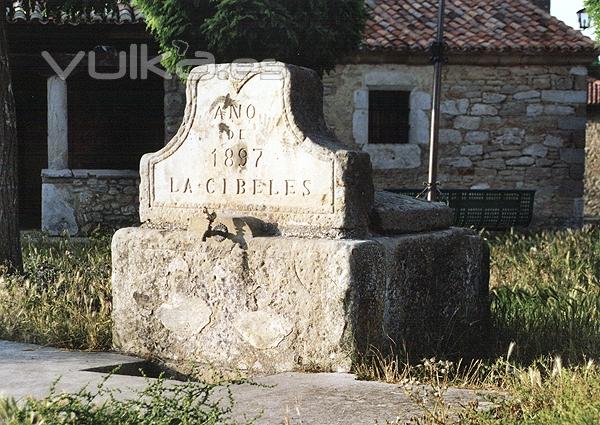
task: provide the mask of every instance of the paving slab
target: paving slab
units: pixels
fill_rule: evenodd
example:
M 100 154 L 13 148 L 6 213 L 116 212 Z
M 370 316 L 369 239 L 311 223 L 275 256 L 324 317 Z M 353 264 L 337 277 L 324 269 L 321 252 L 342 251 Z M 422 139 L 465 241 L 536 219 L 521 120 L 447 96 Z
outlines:
M 259 417 L 254 423 L 261 425 L 296 424 L 310 425 L 365 424 L 381 424 L 401 418 L 405 421 L 423 412 L 408 396 L 400 386 L 375 382 L 358 381 L 352 374 L 318 374 L 286 373 L 270 376 L 254 378 L 254 382 L 262 385 L 241 384 L 231 386 L 234 402 L 233 419 L 240 420 Z M 68 351 L 34 345 L 0 341 L 0 397 L 12 397 L 18 400 L 29 396 L 40 398 L 46 396 L 53 382 L 60 377 L 57 387 L 58 392 L 76 392 L 86 386 L 93 388 L 105 378 L 105 374 L 85 370 L 141 362 L 138 358 L 107 352 L 97 353 Z M 122 397 L 130 397 L 148 385 L 144 377 L 113 375 L 108 382 L 108 387 L 120 389 Z M 483 401 L 483 397 L 472 391 L 451 388 L 446 395 L 447 402 L 454 406 L 464 405 L 475 399 Z

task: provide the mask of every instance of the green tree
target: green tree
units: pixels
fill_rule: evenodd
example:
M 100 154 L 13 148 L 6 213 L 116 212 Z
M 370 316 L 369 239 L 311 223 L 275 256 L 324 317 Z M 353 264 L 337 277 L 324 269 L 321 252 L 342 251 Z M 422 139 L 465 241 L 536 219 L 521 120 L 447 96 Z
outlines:
M 591 18 L 594 24 L 597 39 L 600 40 L 600 25 L 595 23 L 600 23 L 600 0 L 584 0 L 585 9 Z
M 175 71 L 175 65 L 182 56 L 181 41 L 190 46 L 186 53 L 189 57 L 196 51 L 207 51 L 215 55 L 217 62 L 229 62 L 241 58 L 252 58 L 257 60 L 274 59 L 315 69 L 319 73 L 332 70 L 339 59 L 353 53 L 360 45 L 367 14 L 364 0 L 132 0 L 145 15 L 147 24 L 164 52 L 171 52 L 172 56 L 163 62 L 170 71 Z

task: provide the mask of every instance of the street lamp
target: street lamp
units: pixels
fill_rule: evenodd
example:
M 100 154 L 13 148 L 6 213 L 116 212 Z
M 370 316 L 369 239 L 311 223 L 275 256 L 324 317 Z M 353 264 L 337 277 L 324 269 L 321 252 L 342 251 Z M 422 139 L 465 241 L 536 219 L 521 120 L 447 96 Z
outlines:
M 444 27 L 445 9 L 445 0 L 439 0 L 438 7 L 437 36 L 431 47 L 432 53 L 432 60 L 434 64 L 434 74 L 431 121 L 430 146 L 429 171 L 426 191 L 428 201 L 437 201 L 439 197 L 438 178 L 438 154 L 439 136 L 440 114 L 442 75 L 442 66 L 445 61 Z
M 585 8 L 580 10 L 577 13 L 579 24 L 581 30 L 585 30 L 591 27 L 591 20 Z

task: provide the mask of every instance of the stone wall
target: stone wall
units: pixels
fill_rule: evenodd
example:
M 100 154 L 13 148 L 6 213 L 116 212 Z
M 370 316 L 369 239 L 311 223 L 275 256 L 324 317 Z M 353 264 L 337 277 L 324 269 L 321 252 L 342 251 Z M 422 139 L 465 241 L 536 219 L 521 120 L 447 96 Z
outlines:
M 441 127 L 440 172 L 439 181 L 447 189 L 532 189 L 537 191 L 534 215 L 534 226 L 576 226 L 581 224 L 583 212 L 583 196 L 587 86 L 585 67 L 561 66 L 482 66 L 453 65 L 445 67 Z M 402 188 L 420 188 L 427 178 L 428 140 L 431 100 L 432 66 L 400 65 L 346 65 L 337 67 L 336 72 L 325 77 L 325 112 L 328 123 L 345 143 L 362 148 L 370 153 L 375 170 L 375 184 L 379 189 Z M 410 143 L 394 145 L 368 145 L 368 89 L 411 90 Z
M 170 80 L 164 80 L 164 85 L 165 97 L 164 101 L 165 121 L 165 143 L 168 143 L 176 134 L 181 124 L 183 119 L 186 102 L 185 83 L 183 83 L 177 78 Z
M 586 161 L 585 184 L 585 215 L 592 217 L 600 217 L 600 109 L 590 109 L 588 112 L 588 117 L 586 139 Z
M 42 229 L 52 234 L 60 234 L 66 231 L 72 235 L 79 234 L 87 234 L 98 226 L 116 228 L 126 227 L 139 223 L 139 171 L 103 170 L 42 170 L 43 212 Z

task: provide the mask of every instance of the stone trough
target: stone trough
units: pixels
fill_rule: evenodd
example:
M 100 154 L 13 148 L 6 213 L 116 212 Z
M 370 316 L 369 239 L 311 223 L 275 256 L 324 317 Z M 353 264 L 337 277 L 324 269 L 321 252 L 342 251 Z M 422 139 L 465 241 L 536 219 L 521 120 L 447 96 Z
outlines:
M 161 152 L 145 155 L 141 162 L 140 211 L 142 226 L 117 231 L 112 244 L 113 264 L 114 345 L 122 352 L 158 359 L 185 370 L 190 364 L 251 374 L 279 373 L 298 370 L 349 371 L 354 361 L 371 352 L 389 353 L 408 349 L 413 355 L 424 355 L 442 348 L 463 355 L 482 342 L 488 315 L 488 252 L 485 242 L 471 230 L 451 228 L 452 212 L 446 206 L 373 190 L 369 155 L 343 146 L 327 128 L 322 114 L 322 87 L 318 76 L 310 70 L 280 63 L 252 65 L 217 65 L 194 69 L 188 81 L 186 117 L 176 137 Z

